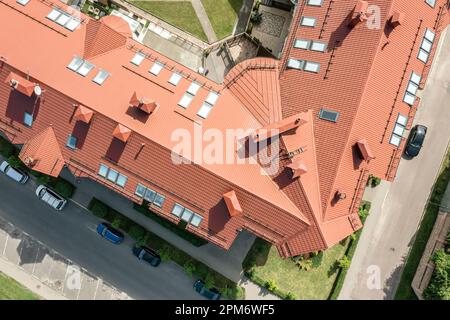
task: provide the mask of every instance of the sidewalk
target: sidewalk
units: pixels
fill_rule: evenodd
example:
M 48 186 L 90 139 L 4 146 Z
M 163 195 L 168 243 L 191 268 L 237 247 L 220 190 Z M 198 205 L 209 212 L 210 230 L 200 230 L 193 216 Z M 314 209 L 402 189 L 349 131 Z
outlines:
M 211 43 L 215 42 L 218 40 L 214 30 L 212 26 L 208 16 L 202 3 L 200 0 L 192 0 L 190 1 L 198 17 L 204 31 L 208 39 L 208 42 Z
M 72 199 L 72 201 L 81 206 L 86 208 L 93 197 L 100 200 L 170 243 L 230 279 L 242 285 L 246 290 L 246 299 L 252 300 L 263 299 L 278 299 L 277 297 L 269 293 L 264 289 L 249 281 L 244 277 L 242 269 L 242 263 L 247 253 L 254 242 L 255 236 L 248 232 L 243 231 L 238 236 L 230 249 L 226 251 L 210 243 L 198 248 L 159 224 L 133 209 L 133 205 L 131 201 L 121 196 L 104 186 L 87 179 L 80 179 L 79 183 L 66 168 L 61 174 L 63 178 L 75 184 L 77 189 Z

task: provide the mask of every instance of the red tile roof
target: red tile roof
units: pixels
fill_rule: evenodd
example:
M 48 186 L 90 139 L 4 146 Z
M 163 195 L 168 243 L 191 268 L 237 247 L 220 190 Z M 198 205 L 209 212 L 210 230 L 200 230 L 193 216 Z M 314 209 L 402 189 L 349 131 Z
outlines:
M 12 72 L 11 71 L 5 81 L 5 83 L 6 83 L 10 85 L 12 89 L 16 90 L 27 96 L 31 96 L 33 93 L 36 85 L 25 78 L 15 73 Z
M 421 0 L 412 5 L 410 0 L 376 0 L 369 2 L 381 9 L 381 28 L 370 29 L 363 23 L 352 29 L 347 28 L 353 13 L 358 1 L 330 2 L 320 7 L 297 5 L 292 25 L 281 60 L 258 58 L 245 61 L 232 69 L 221 86 L 130 39 L 120 20 L 108 18 L 94 21 L 83 15 L 80 27 L 72 32 L 45 18 L 53 5 L 49 2 L 31 1 L 24 7 L 11 0 L 1 0 L 0 5 L 0 21 L 19 26 L 14 33 L 0 27 L 0 54 L 3 60 L 0 70 L 0 129 L 16 144 L 27 143 L 37 149 L 41 144 L 33 141 L 36 133 L 47 132 L 51 123 L 54 134 L 47 134 L 55 150 L 48 155 L 59 160 L 58 149 L 73 174 L 94 179 L 135 201 L 140 199 L 134 194 L 137 183 L 142 184 L 166 196 L 163 208 L 151 207 L 156 213 L 174 222 L 180 220 L 170 213 L 176 202 L 204 218 L 199 227 L 187 226 L 189 230 L 224 248 L 230 247 L 239 230 L 246 229 L 276 244 L 281 255 L 288 256 L 325 249 L 362 227 L 356 212 L 369 173 L 389 180 L 395 170 L 395 156 L 401 148 L 388 144 L 398 113 L 412 117 L 415 110 L 401 101 L 411 70 L 420 73 L 425 81 L 428 67 L 416 58 L 425 28 L 434 28 L 438 8 L 432 9 Z M 233 128 L 251 132 L 262 128 L 280 128 L 279 141 L 273 136 L 268 146 L 259 151 L 259 161 L 240 164 L 209 163 L 188 152 L 181 155 L 172 136 L 178 129 L 193 136 L 213 128 L 223 133 Z M 5 81 L 11 71 L 44 88 L 40 99 L 15 93 Z M 121 188 L 96 175 L 100 162 L 115 169 L 128 177 L 126 188 Z M 135 96 L 137 101 L 149 96 L 160 104 L 159 111 L 148 117 L 130 107 L 130 97 Z M 95 68 L 84 77 L 66 67 L 75 55 L 86 58 Z M 319 72 L 315 73 L 285 68 L 289 58 L 321 63 Z M 322 41 L 329 45 L 325 52 L 293 48 L 294 39 Z M 201 86 L 188 108 L 179 108 L 178 103 L 193 81 Z M 263 162 L 272 158 L 269 148 L 279 142 L 280 146 L 278 167 L 270 175 Z M 219 96 L 206 120 L 196 114 L 205 100 L 212 92 Z M 231 215 L 224 197 L 232 189 L 243 214 Z M 392 30 L 385 25 L 396 10 L 406 14 L 401 25 Z M 81 104 L 96 114 L 89 122 L 77 121 Z M 335 123 L 317 117 L 322 108 L 340 113 Z M 317 17 L 317 28 L 301 27 L 299 21 L 303 15 Z M 363 139 L 366 156 L 377 155 L 369 162 L 361 161 L 355 146 Z M 111 74 L 100 86 L 92 80 L 100 69 Z M 63 147 L 69 134 L 77 138 L 77 151 Z M 24 111 L 35 115 L 32 128 L 22 125 Z M 147 56 L 139 66 L 129 63 L 138 50 Z M 157 60 L 163 67 L 157 76 L 147 72 Z M 182 76 L 177 86 L 167 82 L 174 71 Z M 292 179 L 292 166 L 302 171 L 300 178 Z M 336 198 L 336 189 L 348 196 Z M 292 119 L 302 119 L 292 127 Z M 209 142 L 201 141 L 201 145 L 206 148 Z
M 91 110 L 81 105 L 79 106 L 78 106 L 75 112 L 74 117 L 77 120 L 84 121 L 82 122 L 88 123 L 90 122 L 94 114 L 95 113 Z

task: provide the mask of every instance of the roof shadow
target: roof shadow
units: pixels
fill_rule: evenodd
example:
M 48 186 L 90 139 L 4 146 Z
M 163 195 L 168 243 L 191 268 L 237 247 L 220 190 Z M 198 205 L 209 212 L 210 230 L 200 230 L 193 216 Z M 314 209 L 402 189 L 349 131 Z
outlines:
M 15 90 L 12 90 L 9 96 L 5 115 L 14 121 L 21 123 L 23 123 L 24 117 L 25 112 L 33 115 L 33 121 L 37 116 L 39 111 L 40 99 L 33 96 L 29 97 Z
M 146 123 L 150 115 L 151 114 L 146 113 L 135 107 L 131 106 L 129 106 L 126 112 L 126 114 L 130 116 L 134 119 L 139 121 L 143 123 Z
M 218 233 L 223 230 L 226 224 L 229 220 L 230 219 L 227 208 L 225 202 L 222 198 L 216 205 L 211 208 L 209 212 L 208 227 L 211 233 L 214 234 Z
M 75 125 L 72 132 L 72 136 L 76 137 L 77 141 L 76 144 L 76 148 L 81 150 L 83 146 L 85 141 L 90 127 L 89 124 L 79 120 L 75 123 Z
M 105 156 L 110 160 L 115 163 L 118 163 L 126 145 L 126 143 L 116 138 L 113 138 L 107 151 Z

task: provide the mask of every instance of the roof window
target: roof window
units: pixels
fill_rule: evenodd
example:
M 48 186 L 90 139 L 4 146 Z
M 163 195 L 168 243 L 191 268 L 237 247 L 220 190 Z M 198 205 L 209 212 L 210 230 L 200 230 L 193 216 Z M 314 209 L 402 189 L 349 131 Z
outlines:
M 303 70 L 304 64 L 305 62 L 302 60 L 293 59 L 289 59 L 287 65 L 288 68 L 296 69 L 301 70 Z
M 173 85 L 176 86 L 178 85 L 182 78 L 182 77 L 179 73 L 173 72 L 168 82 Z
M 16 0 L 16 2 L 24 6 L 27 4 L 29 4 L 27 3 L 31 0 Z
M 93 81 L 98 84 L 100 85 L 104 84 L 103 83 L 110 75 L 107 71 L 103 70 L 99 70 L 99 71 L 95 77 L 94 77 Z
M 153 65 L 149 71 L 152 74 L 156 76 L 160 73 L 164 66 L 163 64 L 157 61 L 153 64 Z
M 213 107 L 212 105 L 207 102 L 204 102 L 198 112 L 197 115 L 205 119 L 207 118 L 209 114 Z
M 71 31 L 74 31 L 80 24 L 80 20 L 61 10 L 56 8 L 53 8 L 51 12 L 47 15 L 47 18 L 57 23 L 62 26 Z
M 307 5 L 310 6 L 322 6 L 323 2 L 323 0 L 307 0 Z
M 83 76 L 86 76 L 94 67 L 94 65 L 89 62 L 84 60 L 77 56 L 75 56 L 72 60 L 67 67 L 68 68 L 73 71 Z
M 325 120 L 333 122 L 337 122 L 337 121 L 339 117 L 339 112 L 334 111 L 325 109 L 321 109 L 319 114 L 319 118 Z
M 417 89 L 418 91 L 421 79 L 421 76 L 414 72 L 412 72 L 408 83 L 403 101 L 409 105 L 411 106 L 415 104 L 416 99 Z
M 196 95 L 201 86 L 199 86 L 201 85 L 195 82 L 192 82 L 187 91 L 189 93 L 194 96 Z
M 426 63 L 428 62 L 429 56 L 431 52 L 433 44 L 435 37 L 435 33 L 429 29 L 426 29 L 419 51 L 417 58 L 423 62 Z
M 215 92 L 211 91 L 208 95 L 205 101 L 211 105 L 215 105 L 219 97 L 219 95 Z
M 145 54 L 141 52 L 137 52 L 130 62 L 136 65 L 137 66 L 139 66 L 145 58 L 146 56 Z
M 317 19 L 313 17 L 309 17 L 303 16 L 301 19 L 301 24 L 302 26 L 315 27 Z
M 409 119 L 405 116 L 399 113 L 398 116 L 397 120 L 394 127 L 392 135 L 389 143 L 398 147 L 400 146 L 402 138 L 404 134 L 408 120 Z
M 182 97 L 178 104 L 180 106 L 186 109 L 190 104 L 193 99 L 193 95 L 189 94 L 190 93 L 185 93 Z
M 297 48 L 307 50 L 310 48 L 310 44 L 311 42 L 310 40 L 298 39 L 296 39 L 294 44 L 294 48 Z
M 307 61 L 306 62 L 304 67 L 304 71 L 312 72 L 314 73 L 318 73 L 320 70 L 320 64 L 315 62 Z

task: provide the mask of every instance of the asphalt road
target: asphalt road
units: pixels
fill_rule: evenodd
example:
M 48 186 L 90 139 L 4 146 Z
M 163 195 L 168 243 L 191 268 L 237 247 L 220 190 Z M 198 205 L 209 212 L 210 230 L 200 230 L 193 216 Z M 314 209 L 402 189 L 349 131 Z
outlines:
M 76 205 L 69 202 L 61 213 L 54 210 L 38 199 L 34 192 L 36 186 L 31 180 L 24 186 L 16 183 L 0 173 L 0 216 L 25 232 L 61 254 L 109 283 L 119 290 L 124 292 L 134 299 L 162 299 L 166 300 L 183 299 L 202 299 L 192 288 L 194 280 L 187 276 L 181 267 L 172 262 L 162 264 L 157 268 L 153 268 L 140 261 L 133 256 L 131 250 L 133 243 L 129 236 L 122 245 L 115 245 L 101 238 L 96 232 L 96 227 L 100 220 Z
M 422 96 L 421 104 L 416 115 L 414 123 L 426 125 L 428 129 L 424 145 L 418 157 L 410 160 L 402 159 L 395 181 L 391 184 L 385 183 L 376 188 L 372 201 L 372 209 L 366 224 L 339 297 L 341 299 L 392 299 L 398 286 L 401 274 L 409 251 L 414 241 L 414 237 L 422 217 L 427 200 L 437 175 L 450 138 L 450 33 L 448 28 L 444 40 L 435 61 Z

